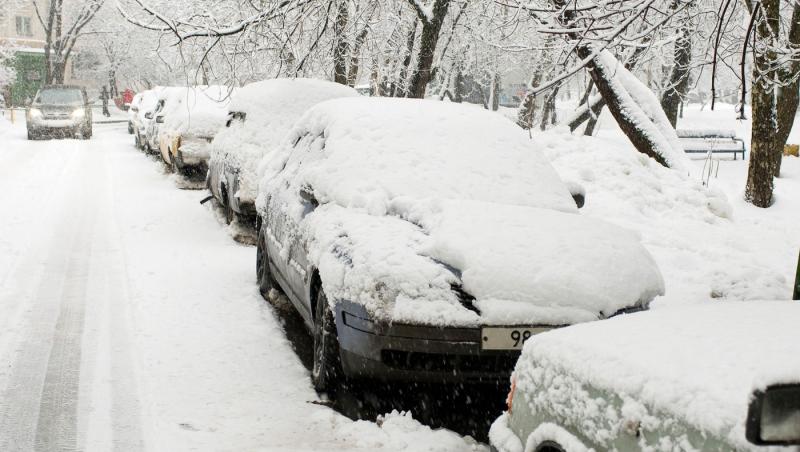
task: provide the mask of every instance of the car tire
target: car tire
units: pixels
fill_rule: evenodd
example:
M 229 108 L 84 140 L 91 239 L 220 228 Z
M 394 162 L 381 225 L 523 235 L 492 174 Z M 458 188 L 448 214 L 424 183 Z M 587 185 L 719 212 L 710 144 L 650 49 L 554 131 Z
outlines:
M 555 442 L 551 441 L 545 441 L 538 446 L 535 450 L 535 452 L 565 452 L 564 448 L 559 444 Z
M 319 392 L 328 392 L 336 388 L 343 377 L 341 362 L 339 351 L 339 345 L 334 316 L 332 312 L 325 291 L 320 287 L 317 293 L 315 305 L 315 317 L 313 333 L 313 362 L 311 377 L 314 388 Z
M 141 149 L 141 143 L 140 136 L 137 132 L 136 134 L 134 134 L 135 147 L 138 149 Z
M 170 151 L 170 164 L 169 166 L 172 173 L 178 174 L 178 167 L 174 157 Z
M 133 134 L 134 132 L 133 126 L 129 121 L 128 126 L 128 134 Z
M 273 288 L 277 290 L 277 286 L 272 277 L 269 266 L 269 259 L 267 249 L 266 237 L 263 231 L 260 231 L 257 246 L 257 254 L 256 271 L 258 284 L 260 293 L 265 300 L 269 300 L 269 293 Z
M 37 134 L 29 129 L 27 131 L 27 139 L 32 141 L 38 139 L 38 138 Z
M 86 140 L 91 139 L 92 135 L 92 128 L 90 127 L 86 129 L 84 129 L 82 130 L 80 135 L 81 137 L 81 139 Z

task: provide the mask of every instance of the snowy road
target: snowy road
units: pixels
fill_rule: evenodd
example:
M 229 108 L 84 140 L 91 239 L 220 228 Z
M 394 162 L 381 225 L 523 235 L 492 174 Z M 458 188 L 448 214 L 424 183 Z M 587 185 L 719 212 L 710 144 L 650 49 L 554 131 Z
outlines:
M 253 248 L 236 244 L 209 208 L 198 203 L 204 192 L 176 189 L 176 181 L 155 162 L 134 149 L 123 125 L 97 125 L 93 141 L 25 141 L 23 125 L 0 136 L 0 441 L 0 451 L 55 450 L 135 451 L 140 450 L 420 450 L 480 450 L 484 448 L 447 430 L 432 430 L 407 416 L 390 413 L 380 423 L 355 422 L 318 403 L 306 370 L 285 336 L 280 318 L 261 300 L 253 282 Z

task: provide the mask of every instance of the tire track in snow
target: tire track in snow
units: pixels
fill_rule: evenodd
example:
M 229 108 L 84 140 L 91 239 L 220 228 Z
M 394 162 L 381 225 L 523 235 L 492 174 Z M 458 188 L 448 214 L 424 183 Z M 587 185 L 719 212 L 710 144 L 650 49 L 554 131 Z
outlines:
M 34 242 L 14 271 L 14 277 L 8 279 L 18 287 L 0 300 L 4 304 L 16 304 L 9 316 L 0 349 L 3 358 L 8 360 L 7 370 L 0 377 L 0 383 L 7 381 L 0 399 L 0 450 L 32 450 L 34 446 L 40 399 L 53 341 L 53 330 L 58 318 L 61 302 L 61 294 L 65 281 L 66 269 L 69 263 L 70 244 L 76 240 L 80 225 L 70 217 L 69 205 L 70 181 L 75 177 L 66 177 L 57 184 L 60 196 L 56 196 L 54 206 L 63 206 L 52 210 L 51 221 L 45 225 L 54 231 L 51 239 Z M 65 166 L 64 174 L 73 173 L 80 163 L 78 158 L 72 158 Z
M 0 368 L 0 451 L 33 450 L 143 450 L 135 379 L 126 332 L 125 311 L 127 304 L 124 257 L 115 240 L 116 226 L 110 217 L 112 197 L 109 191 L 111 181 L 105 149 L 98 143 L 87 142 L 74 145 L 76 157 L 65 165 L 57 165 L 66 175 L 49 187 L 56 195 L 41 235 L 8 276 L 17 288 L 6 297 L 0 292 L 0 303 L 12 302 L 19 305 L 12 325 L 20 334 L 0 334 L 0 358 L 9 358 L 8 375 Z M 51 240 L 44 239 L 48 232 L 54 233 Z M 16 345 L 13 353 L 4 345 Z M 94 440 L 89 446 L 87 436 Z

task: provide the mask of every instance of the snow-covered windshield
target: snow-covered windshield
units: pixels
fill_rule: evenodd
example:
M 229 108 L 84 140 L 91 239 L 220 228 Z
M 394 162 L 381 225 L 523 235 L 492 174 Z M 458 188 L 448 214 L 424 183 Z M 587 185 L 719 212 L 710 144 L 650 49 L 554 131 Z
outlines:
M 509 205 L 527 206 L 574 212 L 576 207 L 567 189 L 534 141 L 520 128 L 505 118 L 477 107 L 440 102 L 400 99 L 346 98 L 321 103 L 301 119 L 294 136 L 285 142 L 288 150 L 295 141 L 299 152 L 288 152 L 286 170 L 279 176 L 291 182 L 312 186 L 317 195 L 343 206 L 366 207 L 373 213 L 387 212 L 389 202 L 405 199 L 473 200 Z M 284 166 L 281 160 L 270 163 L 279 171 Z
M 81 91 L 79 89 L 71 88 L 54 88 L 41 90 L 34 103 L 48 105 L 75 105 L 84 103 Z

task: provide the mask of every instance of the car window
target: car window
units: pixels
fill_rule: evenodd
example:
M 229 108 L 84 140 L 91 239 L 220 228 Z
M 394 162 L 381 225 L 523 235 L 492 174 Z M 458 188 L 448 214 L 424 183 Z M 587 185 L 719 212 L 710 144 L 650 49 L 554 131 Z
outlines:
M 45 89 L 40 91 L 36 99 L 36 103 L 48 105 L 72 105 L 84 103 L 82 92 L 78 89 Z

